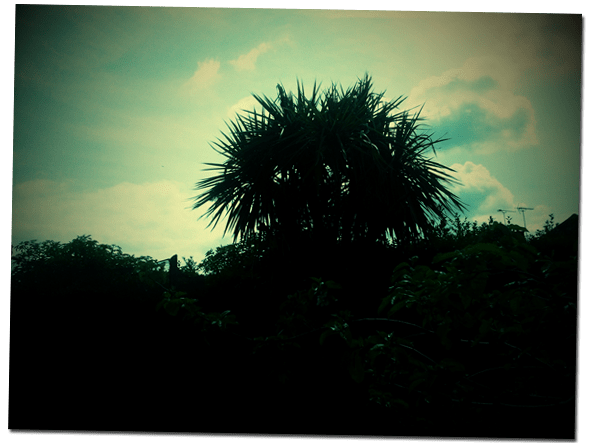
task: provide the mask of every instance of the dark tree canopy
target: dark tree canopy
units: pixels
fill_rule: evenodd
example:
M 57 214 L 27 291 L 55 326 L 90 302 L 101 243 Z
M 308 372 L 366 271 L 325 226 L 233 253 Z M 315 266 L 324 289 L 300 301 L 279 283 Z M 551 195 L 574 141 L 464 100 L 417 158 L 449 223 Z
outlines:
M 228 217 L 225 232 L 233 230 L 234 240 L 263 230 L 287 239 L 299 238 L 305 232 L 313 239 L 349 242 L 368 240 L 385 242 L 387 233 L 402 242 L 421 237 L 433 221 L 440 219 L 445 213 L 464 209 L 463 203 L 445 185 L 458 183 L 450 174 L 453 170 L 426 157 L 425 152 L 443 140 L 436 140 L 421 128 L 420 110 L 414 114 L 398 110 L 405 98 L 400 97 L 390 102 L 383 101 L 384 93 L 373 93 L 371 77 L 367 75 L 346 91 L 334 85 L 320 93 L 315 83 L 310 97 L 306 97 L 303 86 L 298 83 L 297 94 L 287 93 L 281 84 L 277 85 L 278 97 L 274 100 L 253 95 L 262 107 L 262 112 L 248 111 L 227 125 L 230 132 L 213 144 L 214 149 L 227 158 L 224 163 L 208 163 L 217 174 L 200 181 L 195 189 L 204 191 L 195 200 L 194 209 L 210 203 L 205 215 L 212 216 L 211 224 L 215 227 L 225 213 Z

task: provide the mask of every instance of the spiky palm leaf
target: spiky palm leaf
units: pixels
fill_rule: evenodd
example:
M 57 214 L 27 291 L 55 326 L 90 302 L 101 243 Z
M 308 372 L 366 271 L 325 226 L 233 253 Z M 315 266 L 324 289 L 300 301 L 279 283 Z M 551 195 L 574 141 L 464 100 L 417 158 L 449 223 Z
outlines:
M 304 87 L 297 82 L 297 96 L 287 92 L 279 84 L 277 100 L 253 95 L 262 107 L 262 112 L 249 111 L 228 124 L 229 134 L 214 143 L 214 149 L 227 158 L 224 163 L 209 164 L 218 174 L 200 181 L 195 189 L 205 191 L 195 199 L 194 209 L 210 203 L 205 215 L 212 217 L 210 225 L 216 226 L 224 214 L 228 216 L 225 232 L 232 231 L 235 240 L 266 228 L 289 238 L 305 230 L 317 238 L 350 241 L 366 239 L 382 241 L 387 233 L 401 240 L 409 240 L 421 236 L 433 220 L 455 209 L 463 210 L 464 206 L 445 185 L 458 183 L 450 174 L 453 170 L 426 157 L 424 152 L 440 142 L 420 129 L 420 111 L 413 115 L 398 109 L 404 98 L 385 103 L 382 94 L 372 93 L 371 79 L 368 75 L 346 91 L 333 85 L 321 95 L 315 83 L 310 98 L 305 97 Z

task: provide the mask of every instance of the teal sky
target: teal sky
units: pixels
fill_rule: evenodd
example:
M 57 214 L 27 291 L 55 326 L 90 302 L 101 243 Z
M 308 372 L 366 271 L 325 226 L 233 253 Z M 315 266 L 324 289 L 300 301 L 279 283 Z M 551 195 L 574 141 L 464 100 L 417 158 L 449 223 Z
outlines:
M 208 249 L 231 242 L 230 236 L 222 238 L 223 225 L 211 232 L 201 212 L 191 210 L 194 184 L 208 175 L 202 163 L 223 160 L 210 146 L 238 110 L 255 106 L 251 93 L 275 98 L 277 82 L 293 91 L 297 78 L 309 89 L 316 80 L 326 87 L 334 81 L 348 87 L 367 72 L 372 76 L 375 92 L 385 91 L 389 99 L 406 96 L 405 108 L 425 104 L 423 113 L 435 134 L 451 138 L 439 146 L 438 161 L 455 169 L 464 186 L 455 190 L 470 209 L 464 216 L 478 221 L 503 220 L 497 209 L 515 210 L 519 204 L 533 209 L 526 212 L 526 226 L 534 233 L 553 212 L 558 223 L 579 212 L 581 104 L 582 15 L 363 11 L 57 6 L 16 6 L 14 109 L 12 243 L 33 239 L 68 242 L 79 235 L 90 235 L 101 243 L 120 245 L 124 252 L 162 259 L 175 254 L 200 260 Z M 512 213 L 513 223 L 522 224 L 522 214 Z

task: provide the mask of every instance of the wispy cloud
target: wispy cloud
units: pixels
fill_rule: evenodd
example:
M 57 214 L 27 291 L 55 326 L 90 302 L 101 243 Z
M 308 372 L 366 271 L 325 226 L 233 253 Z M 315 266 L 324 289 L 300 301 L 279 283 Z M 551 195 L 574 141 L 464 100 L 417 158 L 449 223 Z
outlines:
M 242 71 L 246 70 L 251 71 L 257 67 L 255 65 L 257 60 L 260 55 L 265 53 L 273 47 L 272 44 L 263 42 L 258 46 L 247 53 L 248 54 L 241 55 L 235 60 L 230 60 L 229 63 L 238 71 Z
M 439 76 L 431 77 L 422 81 L 411 91 L 408 101 L 412 107 L 425 102 L 423 114 L 433 124 L 445 128 L 454 144 L 481 153 L 488 153 L 504 150 L 512 151 L 538 144 L 535 128 L 536 122 L 534 110 L 529 100 L 525 97 L 517 95 L 512 91 L 519 72 L 509 63 L 496 57 L 481 57 L 468 59 L 461 68 L 450 70 Z
M 462 201 L 468 205 L 468 214 L 470 219 L 480 222 L 487 222 L 491 216 L 497 221 L 503 222 L 504 218 L 499 209 L 513 211 L 505 214 L 510 218 L 512 223 L 523 226 L 522 214 L 518 212 L 518 207 L 533 207 L 525 215 L 527 229 L 532 233 L 542 228 L 545 221 L 549 219 L 549 215 L 553 212 L 552 208 L 546 205 L 539 205 L 529 206 L 524 202 L 516 201 L 512 192 L 507 188 L 482 165 L 468 161 L 463 164 L 454 164 L 450 167 L 456 171 L 456 177 L 461 181 L 462 186 L 453 187 L 452 191 L 460 197 Z M 555 214 L 558 220 L 563 220 L 572 214 Z
M 188 93 L 193 94 L 207 89 L 214 85 L 220 78 L 219 70 L 221 63 L 218 61 L 213 59 L 209 59 L 203 62 L 198 62 L 198 67 L 193 76 L 184 84 L 184 88 Z
M 482 215 L 495 213 L 500 208 L 506 208 L 510 209 L 515 206 L 514 195 L 494 177 L 490 173 L 488 169 L 482 165 L 477 165 L 469 161 L 464 164 L 454 164 L 450 167 L 456 171 L 456 176 L 461 182 L 463 186 L 455 187 L 453 190 L 464 202 L 468 204 L 470 213 L 476 215 Z
M 264 42 L 251 50 L 246 54 L 240 55 L 237 59 L 228 61 L 238 72 L 243 71 L 255 71 L 258 57 L 272 50 L 275 50 L 283 45 L 293 46 L 293 43 L 289 35 L 286 35 L 281 38 L 268 42 Z

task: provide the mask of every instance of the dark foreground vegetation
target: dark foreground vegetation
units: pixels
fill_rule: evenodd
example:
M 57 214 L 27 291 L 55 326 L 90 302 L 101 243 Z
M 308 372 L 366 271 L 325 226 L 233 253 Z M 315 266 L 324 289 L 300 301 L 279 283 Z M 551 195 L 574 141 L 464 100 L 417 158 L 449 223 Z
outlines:
M 210 252 L 201 264 L 187 258 L 171 268 L 148 257 L 135 257 L 83 235 L 66 244 L 25 242 L 14 247 L 11 291 L 9 429 L 116 431 L 179 431 L 184 432 L 479 437 L 575 438 L 577 296 L 577 215 L 558 225 L 549 220 L 544 229 L 525 239 L 522 228 L 493 222 L 481 224 L 446 219 L 432 230 L 430 241 L 395 247 L 363 242 L 327 248 L 303 241 L 286 251 L 259 234 Z

